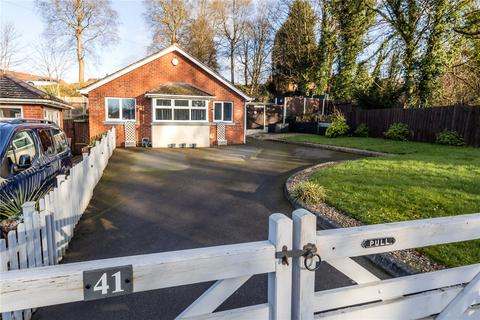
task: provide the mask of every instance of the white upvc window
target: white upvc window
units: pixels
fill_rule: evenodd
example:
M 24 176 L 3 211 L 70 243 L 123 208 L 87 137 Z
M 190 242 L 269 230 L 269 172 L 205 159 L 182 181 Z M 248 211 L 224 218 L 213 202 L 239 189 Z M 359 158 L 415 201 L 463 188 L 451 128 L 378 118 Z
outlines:
M 7 119 L 23 118 L 23 110 L 22 106 L 10 106 L 0 105 L 0 119 L 6 120 Z
M 136 121 L 136 98 L 117 98 L 107 97 L 105 102 L 106 114 L 106 121 Z
M 175 99 L 159 98 L 152 99 L 153 109 L 153 118 L 155 122 L 208 122 L 208 100 L 204 99 L 197 99 L 177 98 Z
M 214 121 L 217 122 L 233 122 L 233 102 L 223 102 L 217 101 L 215 102 L 214 103 Z

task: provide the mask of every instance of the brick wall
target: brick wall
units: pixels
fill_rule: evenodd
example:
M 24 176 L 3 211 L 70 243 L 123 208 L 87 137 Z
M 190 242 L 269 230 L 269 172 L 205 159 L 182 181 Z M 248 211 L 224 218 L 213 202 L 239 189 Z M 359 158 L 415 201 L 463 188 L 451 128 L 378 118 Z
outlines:
M 24 105 L 22 106 L 23 110 L 23 117 L 25 118 L 29 118 L 44 119 L 44 110 L 45 106 L 41 105 Z M 59 113 L 59 125 L 62 129 L 63 127 L 63 114 L 62 110 L 58 109 Z M 48 107 L 47 108 L 53 109 L 55 108 Z
M 105 97 L 136 98 L 137 108 L 136 114 L 137 124 L 137 140 L 147 137 L 151 140 L 151 128 L 152 116 L 151 99 L 143 97 L 145 93 L 156 88 L 166 82 L 183 82 L 192 84 L 212 94 L 216 97 L 214 101 L 230 101 L 234 103 L 234 125 L 227 126 L 226 131 L 227 140 L 229 144 L 239 144 L 244 143 L 244 134 L 245 100 L 222 83 L 211 76 L 199 67 L 177 52 L 172 52 L 131 71 L 89 92 L 88 96 L 89 102 L 89 112 L 90 136 L 94 136 L 111 128 L 113 124 L 106 124 L 105 103 Z M 117 144 L 121 145 L 124 141 L 124 132 L 123 125 L 117 125 Z M 212 144 L 216 143 L 216 127 L 211 125 L 210 138 Z M 213 122 L 213 100 L 209 102 L 208 120 Z M 171 62 L 173 58 L 178 58 L 179 64 L 174 66 Z
M 26 118 L 38 118 L 43 119 L 44 117 L 43 110 L 43 106 L 35 105 L 26 105 L 28 106 L 23 106 L 23 117 Z

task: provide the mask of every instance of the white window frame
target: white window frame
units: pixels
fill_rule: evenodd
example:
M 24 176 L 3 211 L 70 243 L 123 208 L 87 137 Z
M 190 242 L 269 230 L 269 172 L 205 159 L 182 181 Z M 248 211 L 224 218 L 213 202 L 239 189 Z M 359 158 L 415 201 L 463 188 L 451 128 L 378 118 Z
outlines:
M 60 110 L 51 108 L 44 107 L 43 109 L 44 119 L 49 120 L 57 124 L 58 125 L 60 125 Z
M 213 104 L 213 120 L 214 122 L 218 122 L 233 123 L 234 121 L 234 103 L 231 101 L 214 101 Z M 232 120 L 226 121 L 224 119 L 224 103 L 231 103 L 232 107 Z M 215 117 L 215 104 L 218 104 L 216 103 L 220 103 L 222 104 L 221 113 L 221 120 L 216 120 Z
M 136 122 L 137 104 L 136 98 L 115 97 L 105 97 L 105 116 L 106 122 Z M 123 115 L 122 100 L 131 100 L 133 99 L 135 103 L 134 110 L 134 119 L 123 119 Z M 120 101 L 119 106 L 119 118 L 109 118 L 108 109 L 108 100 L 110 99 L 115 99 Z
M 152 98 L 152 121 L 156 123 L 166 122 L 185 123 L 208 123 L 209 114 L 208 109 L 209 111 L 209 100 L 204 98 L 180 97 L 170 98 L 166 98 L 160 97 L 158 98 Z M 160 120 L 156 119 L 156 109 L 170 109 L 172 114 L 172 120 Z M 189 110 L 189 120 L 174 120 L 174 109 L 185 109 Z M 204 120 L 192 120 L 191 118 L 192 110 L 205 110 L 206 116 Z M 171 106 L 157 106 L 157 100 L 171 100 Z M 188 106 L 175 106 L 175 100 L 188 100 Z M 192 101 L 205 101 L 205 107 L 192 107 Z
M 21 113 L 21 117 L 19 118 L 23 118 L 24 117 L 23 110 L 23 106 L 16 106 L 4 105 L 0 105 L 0 108 L 5 109 L 20 109 Z M 10 118 L 0 117 L 0 120 L 13 120 L 18 118 Z

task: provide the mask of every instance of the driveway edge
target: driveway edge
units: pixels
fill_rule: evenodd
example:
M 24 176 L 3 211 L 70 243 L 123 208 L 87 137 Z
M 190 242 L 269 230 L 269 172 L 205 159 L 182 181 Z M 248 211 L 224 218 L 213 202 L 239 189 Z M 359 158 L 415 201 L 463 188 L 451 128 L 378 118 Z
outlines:
M 281 139 L 275 139 L 271 138 L 269 139 L 264 139 L 267 141 L 271 141 L 297 145 L 310 147 L 330 150 L 355 154 L 374 157 L 389 156 L 394 156 L 395 154 L 379 152 L 354 148 L 337 146 L 322 144 L 310 143 L 306 142 L 288 141 Z

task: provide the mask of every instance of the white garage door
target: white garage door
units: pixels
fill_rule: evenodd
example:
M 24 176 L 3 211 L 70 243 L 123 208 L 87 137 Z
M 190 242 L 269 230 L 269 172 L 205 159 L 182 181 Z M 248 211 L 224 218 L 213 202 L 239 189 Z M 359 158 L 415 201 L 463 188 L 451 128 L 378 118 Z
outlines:
M 177 148 L 181 144 L 185 143 L 189 147 L 194 143 L 198 147 L 210 147 L 210 142 L 209 138 L 210 132 L 210 125 L 202 125 L 162 124 L 160 125 L 152 125 L 152 147 L 157 148 L 162 148 L 169 147 L 170 144 L 176 144 Z

